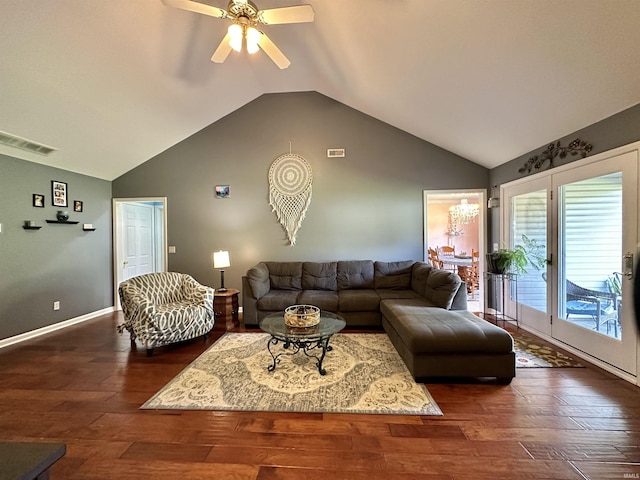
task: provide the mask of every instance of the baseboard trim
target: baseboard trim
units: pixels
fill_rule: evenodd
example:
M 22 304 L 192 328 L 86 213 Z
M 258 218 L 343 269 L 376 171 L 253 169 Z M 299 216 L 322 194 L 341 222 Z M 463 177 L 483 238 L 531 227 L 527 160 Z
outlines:
M 570 346 L 555 339 L 534 329 L 529 328 L 525 325 L 520 324 L 519 328 L 531 333 L 536 336 L 541 338 L 550 343 L 565 350 L 573 355 L 622 379 L 637 386 L 640 386 L 639 378 L 629 373 L 619 369 L 611 365 Z
M 15 336 L 0 340 L 0 349 L 14 344 L 32 339 L 73 325 L 87 321 L 92 319 L 115 311 L 115 307 L 108 307 L 103 309 L 50 325 L 31 331 L 20 334 Z

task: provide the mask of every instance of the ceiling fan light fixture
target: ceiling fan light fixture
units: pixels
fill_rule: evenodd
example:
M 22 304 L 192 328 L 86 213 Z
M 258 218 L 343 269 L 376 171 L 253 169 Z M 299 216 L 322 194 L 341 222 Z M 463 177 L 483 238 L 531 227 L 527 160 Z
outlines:
M 259 43 L 261 34 L 258 30 L 253 27 L 249 27 L 246 32 L 246 39 L 247 51 L 250 55 L 256 53 L 259 49 Z
M 229 38 L 230 36 L 229 44 L 235 52 L 239 52 L 242 50 L 243 32 L 243 28 L 238 24 L 234 23 L 229 26 L 228 30 Z

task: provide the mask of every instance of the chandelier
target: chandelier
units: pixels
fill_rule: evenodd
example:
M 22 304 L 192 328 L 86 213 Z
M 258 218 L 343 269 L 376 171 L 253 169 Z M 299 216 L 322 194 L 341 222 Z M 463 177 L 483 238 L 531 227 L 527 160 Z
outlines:
M 462 235 L 462 225 L 466 225 L 479 215 L 479 204 L 469 204 L 467 199 L 462 199 L 460 204 L 449 207 L 449 236 L 457 236 Z

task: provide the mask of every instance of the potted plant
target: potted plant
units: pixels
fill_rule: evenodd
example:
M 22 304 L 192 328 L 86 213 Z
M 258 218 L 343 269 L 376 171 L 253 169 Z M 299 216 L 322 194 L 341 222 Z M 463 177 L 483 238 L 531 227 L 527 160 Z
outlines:
M 497 273 L 501 274 L 508 273 L 527 273 L 527 267 L 530 266 L 536 270 L 540 270 L 545 267 L 547 262 L 541 251 L 544 249 L 544 245 L 537 243 L 535 239 L 531 239 L 523 234 L 522 239 L 523 244 L 518 244 L 512 249 L 502 248 L 494 252 L 487 254 L 487 270 L 492 273 Z

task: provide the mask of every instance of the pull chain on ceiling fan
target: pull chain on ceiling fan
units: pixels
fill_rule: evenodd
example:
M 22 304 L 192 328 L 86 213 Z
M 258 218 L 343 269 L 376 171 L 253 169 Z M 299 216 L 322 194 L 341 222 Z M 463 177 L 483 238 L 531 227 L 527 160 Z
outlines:
M 285 69 L 290 65 L 290 61 L 267 36 L 257 28 L 261 24 L 268 25 L 313 22 L 314 18 L 314 12 L 311 5 L 303 5 L 259 10 L 254 3 L 248 0 L 230 0 L 226 10 L 191 0 L 161 0 L 165 5 L 222 19 L 229 19 L 233 22 L 229 27 L 227 33 L 211 58 L 212 62 L 219 63 L 224 62 L 232 50 L 241 51 L 244 42 L 248 53 L 252 54 L 262 49 L 280 69 Z

